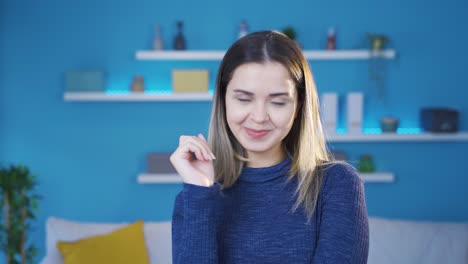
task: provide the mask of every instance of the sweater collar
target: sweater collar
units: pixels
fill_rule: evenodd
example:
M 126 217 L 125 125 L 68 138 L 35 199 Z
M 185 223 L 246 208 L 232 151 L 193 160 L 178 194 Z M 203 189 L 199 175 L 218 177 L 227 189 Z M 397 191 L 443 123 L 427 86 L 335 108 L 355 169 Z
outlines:
M 292 162 L 291 158 L 288 154 L 285 159 L 279 163 L 275 165 L 267 167 L 259 168 L 244 167 L 241 174 L 239 178 L 240 181 L 251 182 L 267 182 L 283 176 L 287 175 L 291 167 Z

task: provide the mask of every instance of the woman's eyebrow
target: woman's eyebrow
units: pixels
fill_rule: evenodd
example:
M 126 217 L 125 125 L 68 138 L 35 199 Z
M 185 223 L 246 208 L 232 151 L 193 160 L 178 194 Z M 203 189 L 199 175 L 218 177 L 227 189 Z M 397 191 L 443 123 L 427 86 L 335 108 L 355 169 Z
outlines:
M 272 97 L 287 96 L 289 97 L 289 93 L 273 93 L 268 96 Z
M 285 92 L 280 92 L 282 93 L 275 93 L 269 94 L 269 97 L 274 97 L 285 96 L 289 96 L 289 93 Z M 234 89 L 233 92 L 242 93 L 247 94 L 245 95 L 253 96 L 254 94 L 254 93 L 247 91 L 239 89 Z
M 239 89 L 234 89 L 233 92 L 239 93 L 243 93 L 251 96 L 255 94 L 254 93 Z

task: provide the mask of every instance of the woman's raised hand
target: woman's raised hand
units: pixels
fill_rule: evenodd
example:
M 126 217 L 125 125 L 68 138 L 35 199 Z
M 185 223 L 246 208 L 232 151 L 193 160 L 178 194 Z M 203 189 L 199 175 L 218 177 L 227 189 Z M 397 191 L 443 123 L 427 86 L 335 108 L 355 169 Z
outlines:
M 179 146 L 170 157 L 170 160 L 174 167 L 185 183 L 208 187 L 214 185 L 214 171 L 213 160 L 215 157 L 202 134 L 197 135 L 199 136 L 181 136 L 179 140 Z

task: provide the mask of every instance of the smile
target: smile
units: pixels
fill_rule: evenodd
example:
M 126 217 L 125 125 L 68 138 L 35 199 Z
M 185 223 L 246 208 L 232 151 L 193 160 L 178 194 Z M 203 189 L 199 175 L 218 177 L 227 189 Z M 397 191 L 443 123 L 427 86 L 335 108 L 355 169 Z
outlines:
M 255 130 L 247 128 L 245 128 L 245 129 L 247 133 L 251 138 L 258 139 L 265 137 L 270 131 L 268 130 Z

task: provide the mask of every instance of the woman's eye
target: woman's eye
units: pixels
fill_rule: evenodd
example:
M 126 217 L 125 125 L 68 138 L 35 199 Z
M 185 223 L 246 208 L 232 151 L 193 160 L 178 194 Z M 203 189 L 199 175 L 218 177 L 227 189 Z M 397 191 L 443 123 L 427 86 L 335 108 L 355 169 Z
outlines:
M 287 103 L 283 102 L 272 102 L 272 104 L 279 106 L 283 106 Z
M 249 102 L 250 100 L 251 99 L 243 98 L 237 98 L 238 101 L 243 102 Z

